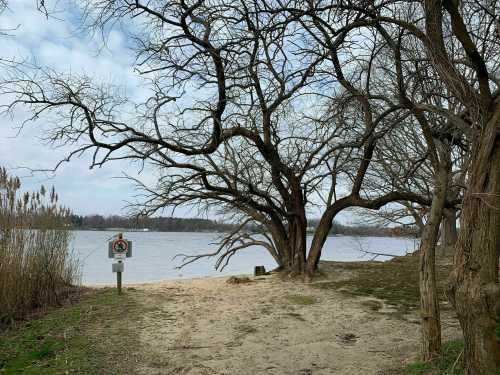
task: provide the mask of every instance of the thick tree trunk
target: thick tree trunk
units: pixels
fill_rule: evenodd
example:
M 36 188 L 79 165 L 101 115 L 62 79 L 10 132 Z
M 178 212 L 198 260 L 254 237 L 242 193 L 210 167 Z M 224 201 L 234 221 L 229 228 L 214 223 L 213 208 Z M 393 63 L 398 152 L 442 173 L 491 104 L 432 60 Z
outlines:
M 303 237 L 301 232 L 303 231 L 305 233 L 305 228 L 296 227 L 289 240 L 288 245 L 291 257 L 289 259 L 285 269 L 289 274 L 291 276 L 295 276 L 304 275 L 306 267 L 305 268 L 306 250 L 305 235 Z
M 500 361 L 500 345 L 495 334 L 495 329 L 500 317 L 500 291 L 498 275 L 500 248 L 500 105 L 498 101 L 491 117 L 484 127 L 473 148 L 468 188 L 464 199 L 460 232 L 456 248 L 455 268 L 450 277 L 449 297 L 456 310 L 463 331 L 465 345 L 464 356 L 467 375 L 495 375 Z
M 306 243 L 307 229 L 307 221 L 305 211 L 305 206 L 300 188 L 300 183 L 297 181 L 292 187 L 292 195 L 293 199 L 290 203 L 289 210 L 290 214 L 286 228 L 286 236 L 281 241 L 283 249 L 280 252 L 286 255 L 281 263 L 283 264 L 282 271 L 292 277 L 300 276 L 304 277 L 306 272 L 306 255 L 307 247 Z
M 430 360 L 439 355 L 441 347 L 441 335 L 440 312 L 437 291 L 435 264 L 435 251 L 439 236 L 439 230 L 445 204 L 450 164 L 445 162 L 436 173 L 436 179 L 434 193 L 428 219 L 423 231 L 420 248 L 420 277 L 419 281 L 422 323 L 421 327 L 422 331 L 422 356 L 425 361 Z
M 333 218 L 331 215 L 324 215 L 321 219 L 316 229 L 313 237 L 313 241 L 309 250 L 306 269 L 307 281 L 311 281 L 314 274 L 318 267 L 319 261 L 324 244 L 327 238 L 332 226 Z
M 277 270 L 291 277 L 299 276 L 304 274 L 306 269 L 305 264 L 305 246 L 303 246 L 299 243 L 293 238 L 287 238 L 284 242 L 283 240 L 282 248 L 279 252 L 281 257 L 277 261 L 278 266 Z
M 306 281 L 311 281 L 314 274 L 317 269 L 321 255 L 322 250 L 333 224 L 333 221 L 337 213 L 348 206 L 342 201 L 337 201 L 336 204 L 335 209 L 331 209 L 325 212 L 323 216 L 322 216 L 314 234 L 312 243 L 307 257 L 306 270 Z

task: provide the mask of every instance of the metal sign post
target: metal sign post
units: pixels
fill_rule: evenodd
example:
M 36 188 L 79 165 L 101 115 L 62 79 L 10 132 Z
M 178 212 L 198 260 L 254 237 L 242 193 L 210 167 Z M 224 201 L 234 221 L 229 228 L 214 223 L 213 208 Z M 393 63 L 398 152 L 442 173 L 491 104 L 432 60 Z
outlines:
M 118 233 L 115 240 L 108 242 L 108 257 L 116 260 L 117 262 L 112 264 L 112 272 L 117 274 L 117 288 L 118 294 L 121 294 L 122 280 L 122 274 L 124 271 L 124 259 L 132 256 L 132 241 L 129 241 L 123 238 L 123 233 Z

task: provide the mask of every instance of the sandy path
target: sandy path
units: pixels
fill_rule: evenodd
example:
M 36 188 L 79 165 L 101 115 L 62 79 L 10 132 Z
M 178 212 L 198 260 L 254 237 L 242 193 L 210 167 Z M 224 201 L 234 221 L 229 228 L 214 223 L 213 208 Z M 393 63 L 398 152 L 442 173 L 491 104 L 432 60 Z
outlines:
M 138 292 L 133 294 L 139 303 L 149 307 L 137 324 L 143 351 L 137 372 L 141 374 L 195 375 L 228 374 L 290 374 L 303 375 L 312 374 L 365 375 L 384 374 L 381 370 L 400 365 L 407 355 L 418 350 L 419 326 L 414 322 L 398 319 L 382 310 L 375 312 L 363 303 L 367 298 L 348 297 L 340 292 L 315 288 L 309 285 L 289 282 L 285 283 L 272 277 L 264 277 L 247 284 L 232 285 L 227 283 L 225 278 L 217 278 L 167 282 L 134 286 Z M 302 304 L 289 296 L 313 298 L 313 304 Z

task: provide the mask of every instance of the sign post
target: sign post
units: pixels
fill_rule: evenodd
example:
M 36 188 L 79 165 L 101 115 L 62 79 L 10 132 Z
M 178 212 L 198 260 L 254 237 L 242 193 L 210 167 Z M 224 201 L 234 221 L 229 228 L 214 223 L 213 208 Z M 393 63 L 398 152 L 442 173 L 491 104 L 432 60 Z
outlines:
M 122 272 L 118 271 L 117 274 L 117 290 L 119 295 L 121 294 L 122 278 Z
M 112 264 L 112 272 L 117 274 L 117 288 L 118 294 L 121 294 L 122 284 L 122 274 L 124 270 L 124 259 L 132 256 L 132 241 L 129 241 L 123 238 L 123 233 L 118 233 L 115 240 L 108 242 L 108 257 L 116 260 L 117 262 Z

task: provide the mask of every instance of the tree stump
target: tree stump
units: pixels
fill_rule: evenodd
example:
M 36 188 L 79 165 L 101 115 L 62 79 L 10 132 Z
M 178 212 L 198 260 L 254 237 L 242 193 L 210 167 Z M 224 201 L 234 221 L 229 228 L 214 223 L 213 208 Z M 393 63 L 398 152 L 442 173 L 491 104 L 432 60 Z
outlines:
M 262 276 L 267 274 L 264 266 L 255 266 L 254 275 L 255 276 Z

